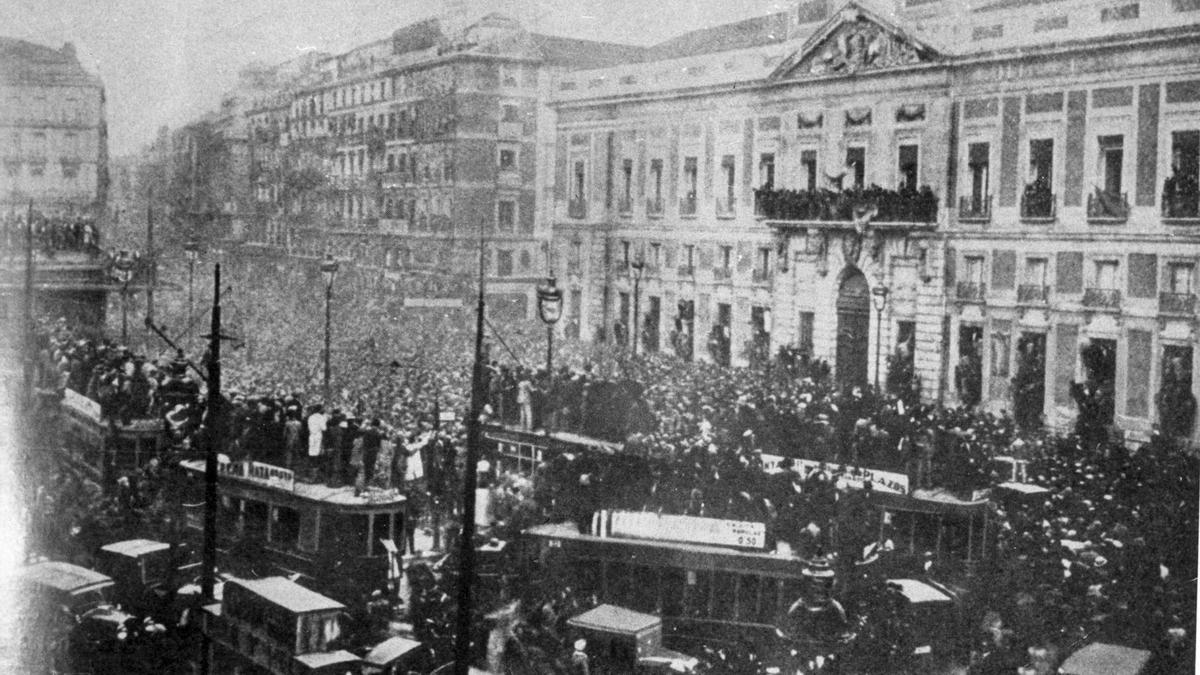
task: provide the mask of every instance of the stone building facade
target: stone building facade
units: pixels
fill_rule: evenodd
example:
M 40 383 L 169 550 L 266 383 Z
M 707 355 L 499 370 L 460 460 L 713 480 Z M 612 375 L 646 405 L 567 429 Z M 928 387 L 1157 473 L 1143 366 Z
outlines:
M 551 102 L 558 115 L 553 184 L 554 261 L 566 287 L 566 329 L 588 339 L 636 340 L 638 349 L 673 349 L 686 356 L 739 364 L 788 347 L 829 363 L 842 384 L 886 381 L 889 356 L 912 367 L 926 399 L 1018 412 L 1024 421 L 1066 428 L 1077 414 L 1076 397 L 1092 392 L 1110 400 L 1115 426 L 1142 439 L 1160 422 L 1167 385 L 1196 394 L 1195 267 L 1200 250 L 1196 200 L 1200 83 L 1200 6 L 1185 0 L 1147 0 L 1100 5 L 1075 0 L 1041 3 L 900 0 L 889 4 L 804 2 L 776 15 L 684 35 L 622 65 L 565 74 L 554 82 Z

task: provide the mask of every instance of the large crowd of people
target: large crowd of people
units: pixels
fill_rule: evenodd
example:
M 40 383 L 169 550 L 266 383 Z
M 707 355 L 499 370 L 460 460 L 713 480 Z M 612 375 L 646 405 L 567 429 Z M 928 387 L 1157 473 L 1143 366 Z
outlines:
M 771 542 L 787 542 L 799 556 L 860 551 L 858 539 L 833 540 L 831 531 L 847 532 L 860 515 L 849 490 L 819 472 L 763 471 L 763 455 L 805 459 L 903 473 L 914 490 L 938 487 L 964 498 L 1008 479 L 994 471 L 991 458 L 1001 454 L 1029 460 L 1029 481 L 1050 490 L 1034 501 L 995 501 L 1002 557 L 1022 564 L 1003 564 L 976 599 L 978 672 L 1007 672 L 1029 662 L 1029 649 L 1065 650 L 1085 637 L 1141 646 L 1182 660 L 1194 652 L 1197 459 L 1164 436 L 1133 452 L 1107 438 L 1066 436 L 1019 430 L 1012 419 L 967 408 L 938 407 L 860 387 L 838 388 L 827 379 L 828 368 L 728 368 L 656 354 L 635 358 L 608 346 L 570 344 L 559 350 L 554 376 L 521 362 L 520 355 L 540 354 L 540 331 L 512 329 L 488 349 L 485 414 L 490 420 L 532 430 L 564 430 L 625 443 L 622 455 L 549 458 L 532 480 L 515 474 L 486 475 L 496 533 L 506 537 L 540 521 L 572 521 L 585 528 L 597 508 L 643 510 L 766 522 Z M 239 305 L 231 314 L 248 324 L 258 344 L 227 351 L 228 454 L 291 466 L 310 478 L 344 484 L 412 487 L 453 493 L 454 461 L 462 447 L 470 378 L 470 328 L 464 317 L 423 310 L 408 311 L 390 328 L 373 321 L 355 322 L 336 339 L 337 379 L 327 400 L 321 376 L 317 332 L 291 322 L 306 320 L 305 298 L 265 288 L 259 302 L 275 305 L 270 313 Z M 121 425 L 136 417 L 160 417 L 185 453 L 202 425 L 202 383 L 177 352 L 141 356 L 125 345 L 81 333 L 60 322 L 43 324 L 38 342 L 42 389 L 57 392 L 69 387 L 100 402 L 105 417 Z M 587 600 L 568 593 L 551 602 L 555 617 Z M 342 307 L 348 316 L 369 317 L 370 306 Z M 866 537 L 888 530 L 859 523 Z M 525 648 L 542 639 L 528 633 Z

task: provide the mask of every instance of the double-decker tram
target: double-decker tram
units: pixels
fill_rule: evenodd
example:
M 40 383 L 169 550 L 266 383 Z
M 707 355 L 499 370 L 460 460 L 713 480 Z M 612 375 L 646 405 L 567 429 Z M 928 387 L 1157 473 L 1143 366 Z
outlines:
M 64 441 L 61 445 L 68 458 L 87 467 L 96 477 L 111 480 L 121 473 L 142 467 L 151 458 L 157 456 L 165 448 L 167 439 L 164 430 L 164 421 L 160 418 L 133 418 L 125 421 L 102 417 L 100 403 L 67 388 L 58 407 L 59 412 L 56 429 Z
M 406 497 L 395 489 L 362 488 L 304 481 L 289 469 L 254 461 L 220 461 L 219 466 L 218 539 L 222 566 L 246 577 L 272 574 L 299 575 L 321 592 L 340 600 L 352 601 L 397 582 L 401 570 L 397 542 L 403 540 Z M 203 460 L 184 460 L 180 464 L 192 479 L 186 522 L 198 541 L 203 531 L 203 484 L 205 467 Z

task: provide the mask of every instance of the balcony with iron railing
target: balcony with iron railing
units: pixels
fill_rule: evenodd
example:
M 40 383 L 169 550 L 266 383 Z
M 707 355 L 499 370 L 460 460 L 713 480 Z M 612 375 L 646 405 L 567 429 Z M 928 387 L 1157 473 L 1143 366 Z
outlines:
M 1119 310 L 1121 301 L 1121 292 L 1117 289 L 1089 287 L 1085 289 L 1083 299 L 1083 305 L 1088 308 L 1112 310 Z
M 695 195 L 691 195 L 680 198 L 679 207 L 680 216 L 692 216 L 696 215 L 697 209 L 697 201 Z
M 771 270 L 767 269 L 756 268 L 752 270 L 752 282 L 756 284 L 769 284 L 772 278 Z
M 1035 187 L 1034 185 L 1028 185 L 1022 193 L 1020 203 L 1020 218 L 1023 222 L 1032 223 L 1046 223 L 1053 222 L 1056 217 L 1056 195 L 1047 189 Z
M 677 275 L 680 277 L 693 277 L 695 270 L 693 266 L 689 265 L 680 265 L 677 269 Z
M 660 198 L 648 198 L 646 205 L 647 215 L 653 217 L 660 217 L 663 213 L 663 200 Z
M 959 199 L 959 222 L 968 223 L 987 223 L 991 221 L 991 205 L 992 197 L 989 193 L 976 196 L 964 196 Z
M 1200 189 L 1196 177 L 1187 175 L 1173 175 L 1166 179 L 1163 186 L 1162 203 L 1162 217 L 1167 224 L 1195 224 L 1200 225 Z
M 618 198 L 617 205 L 618 213 L 623 216 L 628 216 L 632 215 L 632 200 L 627 197 Z
M 1096 224 L 1114 224 L 1126 222 L 1130 211 L 1126 193 L 1114 193 L 1097 190 L 1088 196 L 1087 203 L 1087 218 L 1089 223 Z
M 729 282 L 732 278 L 732 268 L 728 267 L 718 267 L 713 269 L 714 280 L 720 282 Z
M 920 223 L 936 223 L 939 199 L 927 185 L 919 189 L 891 190 L 875 186 L 839 191 L 819 190 L 760 189 L 755 191 L 755 213 L 769 220 L 829 222 L 852 222 L 866 210 L 875 209 L 872 222 Z
M 1188 316 L 1195 315 L 1196 301 L 1196 297 L 1194 293 L 1162 292 L 1159 295 L 1159 313 L 1166 314 Z
M 1044 285 L 1036 284 L 1020 284 L 1017 290 L 1017 299 L 1019 303 L 1030 305 L 1044 305 L 1048 303 L 1049 295 L 1049 287 Z
M 956 298 L 961 301 L 968 302 L 984 302 L 986 291 L 986 284 L 979 282 L 964 281 L 956 283 Z

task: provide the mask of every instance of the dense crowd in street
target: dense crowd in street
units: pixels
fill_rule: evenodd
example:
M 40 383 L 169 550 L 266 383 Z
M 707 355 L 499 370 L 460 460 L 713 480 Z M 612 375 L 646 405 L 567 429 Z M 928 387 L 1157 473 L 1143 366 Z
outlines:
M 797 555 L 854 555 L 881 530 L 854 508 L 854 493 L 819 472 L 763 471 L 764 455 L 815 460 L 903 473 L 914 489 L 938 487 L 960 496 L 1007 480 L 992 471 L 991 457 L 1002 454 L 1030 460 L 1029 480 L 1051 491 L 1030 502 L 995 502 L 1002 557 L 1022 563 L 1002 566 L 974 603 L 977 672 L 1007 672 L 1031 661 L 1030 649 L 1062 653 L 1083 640 L 1105 639 L 1187 659 L 1194 649 L 1197 459 L 1163 436 L 1134 453 L 1112 441 L 1017 431 L 1012 419 L 970 409 L 924 405 L 861 387 L 833 387 L 821 363 L 801 374 L 789 368 L 731 369 L 654 354 L 635 359 L 603 345 L 562 345 L 554 378 L 517 357 L 541 352 L 538 331 L 514 330 L 489 342 L 485 414 L 492 420 L 533 430 L 562 430 L 624 441 L 625 452 L 612 458 L 584 455 L 549 459 L 533 478 L 485 470 L 484 485 L 491 487 L 493 534 L 509 537 L 540 521 L 572 521 L 585 528 L 596 508 L 643 510 L 766 522 L 771 542 L 787 542 Z M 451 495 L 456 449 L 462 448 L 470 372 L 464 357 L 472 336 L 461 316 L 413 310 L 388 331 L 367 320 L 335 342 L 339 366 L 331 396 L 326 400 L 316 351 L 287 342 L 298 330 L 285 322 L 254 331 L 260 346 L 232 349 L 226 357 L 230 456 L 287 465 L 314 479 L 365 486 L 435 489 Z M 138 417 L 161 417 L 182 453 L 199 444 L 203 386 L 180 353 L 140 355 L 124 346 L 49 321 L 41 327 L 38 346 L 42 390 L 59 392 L 68 387 L 100 402 L 104 417 L 122 425 Z M 591 602 L 565 586 L 527 595 L 512 649 L 530 649 L 574 611 Z M 448 588 L 434 584 L 421 597 L 445 599 L 426 623 L 436 632 L 434 615 L 447 617 Z M 281 288 L 278 314 L 292 318 L 287 302 Z M 345 311 L 367 317 L 372 308 L 356 306 Z M 454 412 L 454 421 L 441 421 L 441 412 Z

